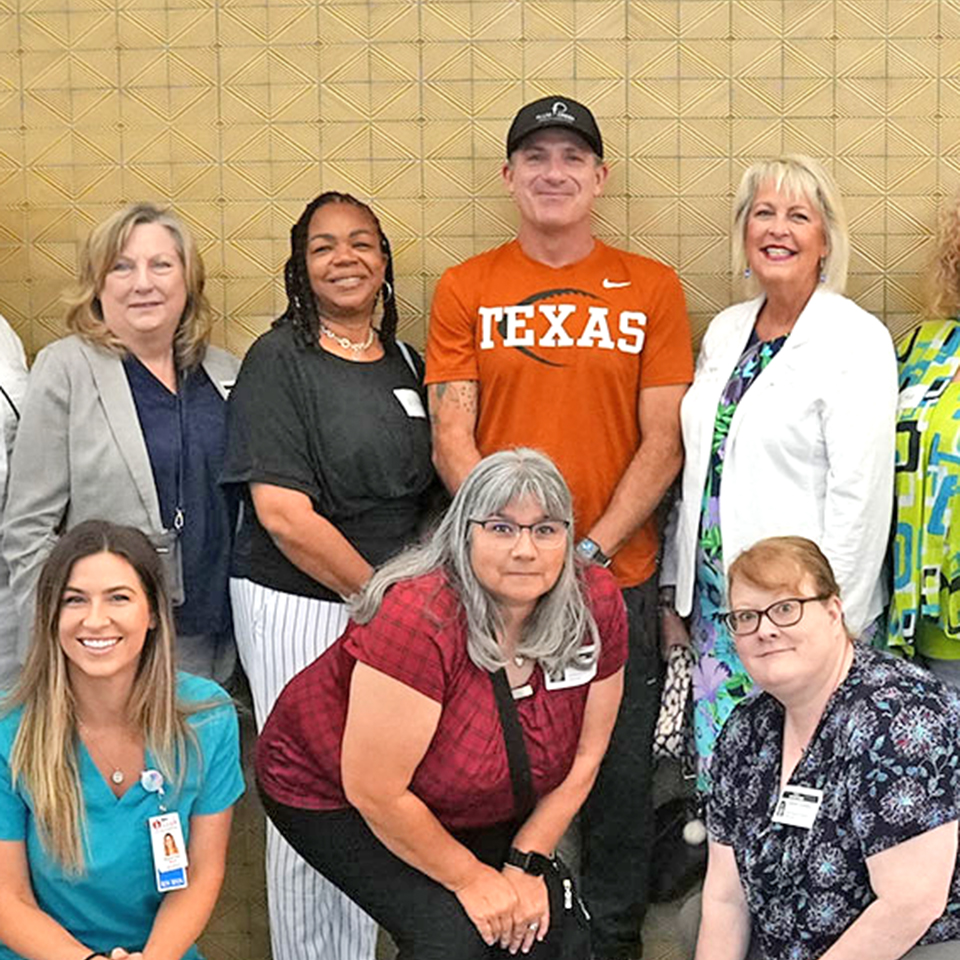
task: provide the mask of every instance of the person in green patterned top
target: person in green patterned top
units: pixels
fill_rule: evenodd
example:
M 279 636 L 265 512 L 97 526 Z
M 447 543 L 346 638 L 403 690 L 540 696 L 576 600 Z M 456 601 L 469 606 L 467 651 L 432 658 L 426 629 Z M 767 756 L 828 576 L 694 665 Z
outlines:
M 900 369 L 895 485 L 896 515 L 892 552 L 893 590 L 889 622 L 889 645 L 917 655 L 939 678 L 960 686 L 960 514 L 960 351 L 960 199 L 959 193 L 942 215 L 940 243 L 933 273 L 931 314 L 939 318 L 925 322 L 905 335 L 898 347 Z

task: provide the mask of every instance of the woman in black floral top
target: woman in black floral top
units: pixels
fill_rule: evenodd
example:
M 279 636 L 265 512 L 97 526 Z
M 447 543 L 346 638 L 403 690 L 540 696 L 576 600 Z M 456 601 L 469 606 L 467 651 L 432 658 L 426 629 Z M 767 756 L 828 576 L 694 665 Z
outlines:
M 696 960 L 742 960 L 748 954 L 770 960 L 945 958 L 960 957 L 960 925 L 960 871 L 957 858 L 960 809 L 960 695 L 917 667 L 851 641 L 845 629 L 837 585 L 827 560 L 813 542 L 795 536 L 762 540 L 740 556 L 729 570 L 731 611 L 726 618 L 747 671 L 764 692 L 737 707 L 723 730 L 714 761 L 714 782 L 707 808 L 710 850 Z

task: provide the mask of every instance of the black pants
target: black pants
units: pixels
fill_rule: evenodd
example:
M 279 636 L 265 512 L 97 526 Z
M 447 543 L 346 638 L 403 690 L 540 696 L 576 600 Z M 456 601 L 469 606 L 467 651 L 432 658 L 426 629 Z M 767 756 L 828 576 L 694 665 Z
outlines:
M 391 934 L 399 949 L 398 960 L 503 960 L 510 955 L 498 946 L 487 947 L 454 894 L 390 852 L 373 833 L 356 810 L 321 812 L 296 809 L 278 803 L 260 791 L 266 813 L 284 837 L 307 862 L 336 885 Z M 499 869 L 517 829 L 513 823 L 456 835 L 480 860 Z M 542 960 L 550 950 L 550 933 L 542 944 L 535 943 L 527 957 Z
M 658 641 L 657 578 L 652 578 L 623 592 L 628 618 L 629 651 L 625 674 L 623 698 L 611 741 L 594 787 L 581 813 L 582 861 L 582 895 L 592 915 L 591 928 L 594 956 L 605 958 L 639 957 L 642 952 L 641 930 L 648 903 L 651 859 L 654 835 L 652 739 L 659 710 L 662 672 Z

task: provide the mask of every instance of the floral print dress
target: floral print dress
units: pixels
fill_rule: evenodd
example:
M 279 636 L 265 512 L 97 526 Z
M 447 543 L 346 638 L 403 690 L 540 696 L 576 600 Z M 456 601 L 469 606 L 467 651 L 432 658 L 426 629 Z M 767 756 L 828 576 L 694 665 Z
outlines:
M 733 416 L 741 399 L 786 342 L 787 335 L 768 341 L 760 341 L 753 331 L 746 348 L 735 366 L 721 396 L 716 415 L 710 461 L 703 495 L 694 587 L 691 633 L 695 662 L 693 673 L 694 737 L 698 761 L 698 790 L 705 793 L 709 787 L 709 764 L 718 735 L 733 708 L 750 694 L 752 683 L 735 650 L 733 639 L 719 615 L 726 609 L 726 592 L 719 512 L 720 490 L 726 444 Z
M 711 795 L 707 802 L 707 827 L 712 840 L 732 848 L 752 921 L 751 948 L 769 960 L 814 960 L 824 954 L 876 898 L 867 864 L 869 858 L 960 817 L 960 693 L 938 682 L 923 669 L 858 643 L 850 670 L 826 704 L 815 732 L 790 776 L 790 783 L 822 792 L 822 802 L 810 829 L 772 821 L 779 800 L 785 709 L 772 695 L 761 693 L 731 716 L 718 742 Z M 922 945 L 960 940 L 960 868 L 955 863 L 946 908 L 918 941 Z M 936 952 L 932 956 L 955 957 L 957 952 Z

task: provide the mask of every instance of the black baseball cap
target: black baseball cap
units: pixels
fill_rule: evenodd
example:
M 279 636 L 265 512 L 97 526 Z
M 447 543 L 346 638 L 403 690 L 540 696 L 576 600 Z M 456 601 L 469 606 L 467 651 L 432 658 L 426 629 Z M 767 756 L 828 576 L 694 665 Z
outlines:
M 598 157 L 603 158 L 603 143 L 599 128 L 593 115 L 587 107 L 569 98 L 561 96 L 549 96 L 525 105 L 516 115 L 510 127 L 507 137 L 506 146 L 508 159 L 528 135 L 543 129 L 560 128 L 572 130 L 583 138 Z

